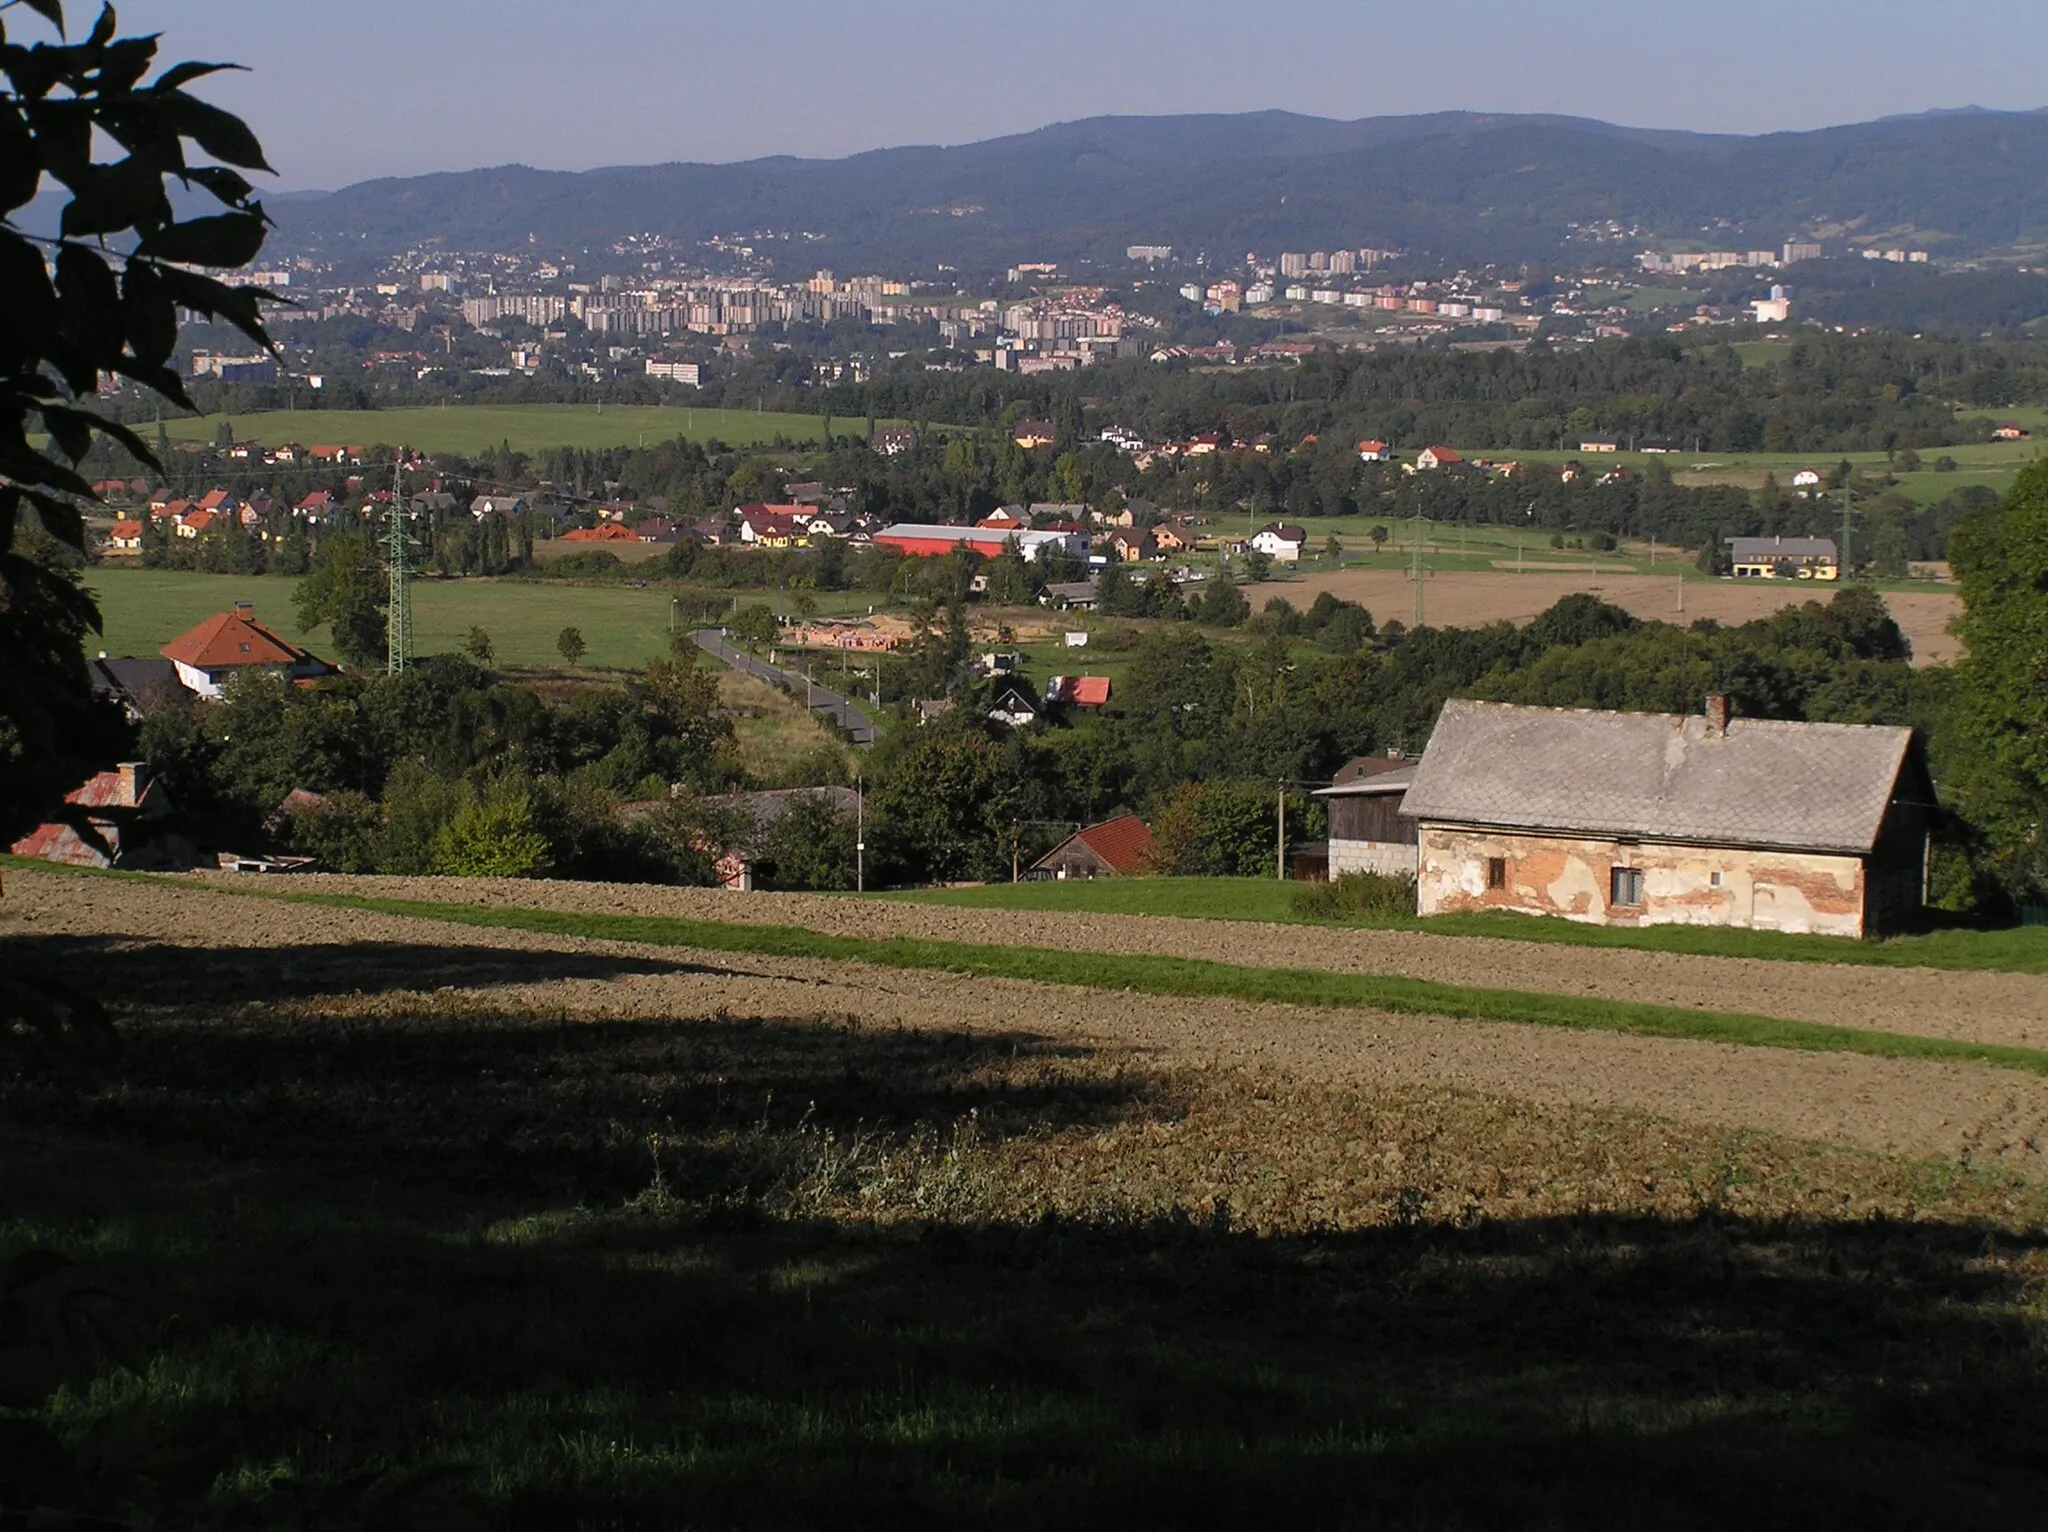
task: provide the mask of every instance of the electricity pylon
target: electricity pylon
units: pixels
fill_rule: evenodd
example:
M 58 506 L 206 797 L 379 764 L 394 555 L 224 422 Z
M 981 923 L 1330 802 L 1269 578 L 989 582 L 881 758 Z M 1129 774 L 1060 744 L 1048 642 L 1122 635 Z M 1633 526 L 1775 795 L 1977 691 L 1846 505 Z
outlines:
M 405 511 L 402 489 L 402 464 L 395 460 L 392 499 L 388 527 L 386 552 L 389 581 L 387 624 L 387 674 L 397 675 L 406 669 L 412 653 L 412 623 L 410 601 L 410 545 L 405 526 Z

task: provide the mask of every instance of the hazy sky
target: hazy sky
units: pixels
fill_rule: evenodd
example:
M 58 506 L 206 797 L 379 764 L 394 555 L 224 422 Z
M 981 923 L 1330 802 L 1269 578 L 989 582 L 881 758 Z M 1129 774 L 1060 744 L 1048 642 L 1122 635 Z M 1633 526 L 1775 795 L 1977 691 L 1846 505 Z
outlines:
M 552 168 L 786 154 L 829 156 L 906 143 L 960 143 L 1095 114 L 1288 109 L 1337 118 L 1455 108 L 1565 112 L 1639 125 L 1750 132 L 1812 127 L 1943 106 L 2031 108 L 2047 104 L 2048 5 L 2039 0 L 1725 0 L 1715 5 L 1613 0 L 1299 0 L 1270 7 L 1197 0 L 1044 0 L 1002 5 L 914 0 L 122 0 L 123 31 L 162 30 L 169 56 L 232 59 L 254 70 L 205 87 L 257 127 L 286 188 L 332 187 L 363 178 L 520 161 Z M 74 28 L 89 24 L 90 5 L 70 0 Z

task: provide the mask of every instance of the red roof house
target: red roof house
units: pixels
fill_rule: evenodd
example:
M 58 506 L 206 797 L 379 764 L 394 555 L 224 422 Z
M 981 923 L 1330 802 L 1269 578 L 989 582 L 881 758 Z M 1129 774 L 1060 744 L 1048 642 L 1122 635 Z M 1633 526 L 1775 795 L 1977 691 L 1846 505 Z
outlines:
M 584 543 L 636 543 L 640 541 L 638 533 L 618 522 L 607 521 L 593 527 L 571 530 L 563 535 L 562 541 Z
M 128 762 L 98 774 L 66 796 L 66 803 L 86 810 L 85 819 L 105 844 L 97 847 L 70 823 L 43 823 L 10 847 L 14 855 L 80 866 L 162 869 L 190 867 L 196 858 L 190 844 L 178 838 L 152 833 L 152 827 L 171 813 L 171 805 L 143 763 Z
M 241 602 L 232 610 L 215 614 L 162 647 L 161 654 L 174 663 L 181 684 L 203 697 L 219 697 L 222 684 L 232 675 L 251 668 L 280 670 L 299 682 L 334 673 L 334 667 L 294 645 L 253 619 L 253 603 Z
M 1041 857 L 1030 869 L 1034 880 L 1087 879 L 1109 876 L 1128 876 L 1145 871 L 1149 863 L 1155 841 L 1148 827 L 1133 813 L 1082 829 Z

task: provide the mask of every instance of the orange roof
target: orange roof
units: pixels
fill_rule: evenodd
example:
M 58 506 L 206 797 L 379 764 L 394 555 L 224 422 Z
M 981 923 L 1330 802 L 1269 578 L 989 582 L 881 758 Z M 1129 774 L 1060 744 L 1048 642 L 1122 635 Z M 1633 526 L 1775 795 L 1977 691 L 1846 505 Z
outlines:
M 162 647 L 162 656 L 202 671 L 257 665 L 292 666 L 310 657 L 306 653 L 256 622 L 246 610 L 231 610 L 215 614 Z
M 607 522 L 591 528 L 573 530 L 564 534 L 562 541 L 591 542 L 638 542 L 638 536 L 636 532 L 620 523 Z
M 196 532 L 204 532 L 217 517 L 212 510 L 194 510 L 179 518 L 182 525 Z
M 1433 446 L 1428 449 L 1434 459 L 1440 463 L 1463 462 L 1461 455 L 1451 448 L 1442 446 Z
M 116 521 L 112 529 L 111 536 L 117 539 L 135 539 L 140 537 L 142 532 L 142 524 L 136 520 L 123 519 Z
M 212 511 L 220 509 L 230 497 L 226 489 L 216 488 L 209 491 L 198 503 L 201 510 Z
M 1154 841 L 1151 831 L 1137 815 L 1131 814 L 1082 829 L 1076 837 L 1118 873 L 1131 873 L 1143 869 L 1153 849 Z
M 1111 681 L 1108 677 L 1081 676 L 1076 678 L 1073 688 L 1072 701 L 1079 706 L 1100 706 L 1108 703 L 1111 693 Z

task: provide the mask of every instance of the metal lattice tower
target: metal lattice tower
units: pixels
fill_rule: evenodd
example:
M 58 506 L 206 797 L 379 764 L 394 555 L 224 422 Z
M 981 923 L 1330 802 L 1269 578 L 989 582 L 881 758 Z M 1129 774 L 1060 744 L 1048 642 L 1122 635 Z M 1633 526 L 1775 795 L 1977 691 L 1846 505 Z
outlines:
M 1411 630 L 1422 628 L 1424 621 L 1423 515 L 1419 507 L 1416 514 L 1411 559 L 1411 580 L 1413 588 L 1413 602 Z
M 387 625 L 387 674 L 398 674 L 406 669 L 412 654 L 412 619 L 410 603 L 410 545 L 405 526 L 405 511 L 402 488 L 402 466 L 394 461 L 393 491 L 386 543 L 386 553 L 389 582 Z

